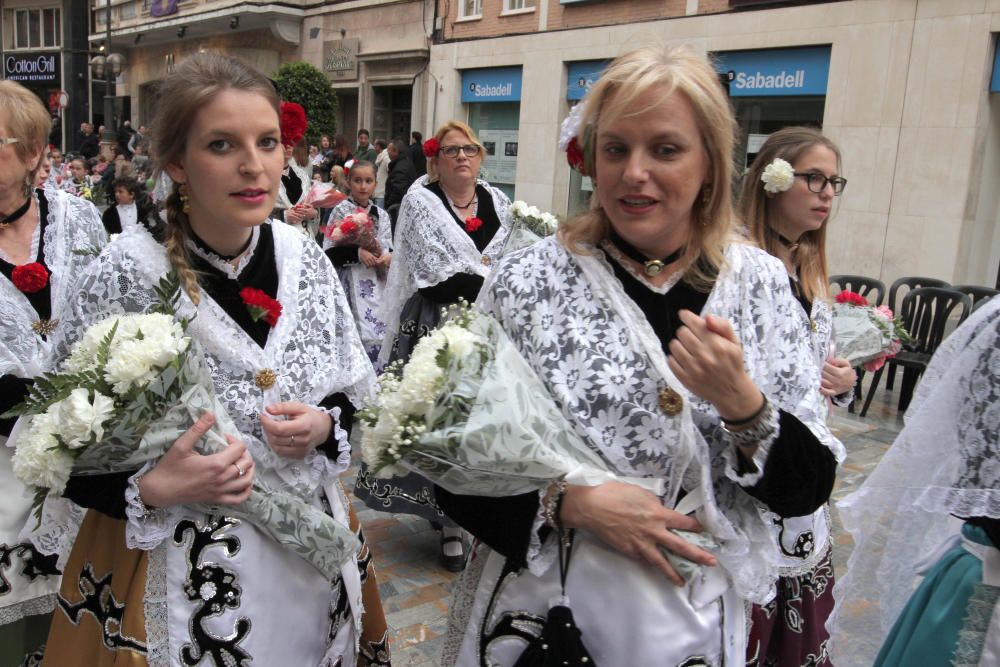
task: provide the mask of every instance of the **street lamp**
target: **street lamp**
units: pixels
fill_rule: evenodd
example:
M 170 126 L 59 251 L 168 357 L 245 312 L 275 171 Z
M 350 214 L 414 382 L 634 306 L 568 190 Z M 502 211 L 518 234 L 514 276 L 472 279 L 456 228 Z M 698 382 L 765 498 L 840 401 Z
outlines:
M 120 76 L 126 63 L 124 56 L 118 53 L 111 53 L 111 0 L 107 0 L 105 21 L 106 31 L 105 45 L 100 50 L 110 54 L 106 56 L 102 54 L 95 55 L 90 62 L 93 78 L 97 80 L 104 79 L 105 83 L 104 108 L 105 130 L 102 142 L 112 144 L 116 142 L 117 134 L 113 116 L 113 88 L 115 79 Z

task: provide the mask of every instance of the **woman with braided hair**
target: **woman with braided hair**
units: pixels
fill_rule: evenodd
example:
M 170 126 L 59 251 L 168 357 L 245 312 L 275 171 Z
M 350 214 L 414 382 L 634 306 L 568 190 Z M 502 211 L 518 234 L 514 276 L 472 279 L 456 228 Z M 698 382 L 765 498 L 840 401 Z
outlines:
M 203 52 L 180 64 L 163 84 L 159 114 L 153 126 L 154 161 L 172 179 L 163 244 L 139 226 L 131 227 L 83 273 L 58 353 L 62 356 L 88 326 L 113 314 L 145 312 L 157 304 L 154 286 L 173 270 L 181 280 L 177 316 L 191 319 L 188 331 L 202 350 L 219 399 L 240 432 L 221 452 L 204 456 L 195 447 L 216 417 L 206 412 L 160 459 L 134 472 L 71 479 L 66 494 L 89 510 L 69 560 L 44 662 L 51 665 L 353 665 L 388 665 L 386 629 L 365 544 L 330 577 L 226 508 L 248 498 L 253 478 L 298 496 L 358 533 L 358 526 L 338 479 L 350 461 L 347 433 L 354 410 L 369 393 L 375 378 L 333 269 L 317 245 L 287 224 L 269 221 L 284 164 L 276 93 L 267 78 L 236 59 Z M 266 304 L 266 316 L 252 308 L 248 290 L 256 290 L 253 304 Z M 217 506 L 211 515 L 194 508 L 194 503 Z

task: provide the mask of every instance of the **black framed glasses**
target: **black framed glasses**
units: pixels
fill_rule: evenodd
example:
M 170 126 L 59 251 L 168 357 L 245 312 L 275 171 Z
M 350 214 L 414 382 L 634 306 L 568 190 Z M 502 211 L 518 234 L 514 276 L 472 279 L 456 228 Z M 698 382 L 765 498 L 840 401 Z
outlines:
M 818 194 L 822 193 L 828 183 L 832 187 L 835 196 L 841 195 L 847 183 L 846 179 L 838 176 L 828 177 L 821 173 L 815 172 L 794 172 L 794 176 L 805 178 L 808 189 L 812 192 Z
M 472 144 L 460 145 L 441 146 L 440 152 L 447 157 L 452 158 L 458 157 L 460 150 L 466 157 L 471 158 L 479 155 L 481 148 L 479 145 Z

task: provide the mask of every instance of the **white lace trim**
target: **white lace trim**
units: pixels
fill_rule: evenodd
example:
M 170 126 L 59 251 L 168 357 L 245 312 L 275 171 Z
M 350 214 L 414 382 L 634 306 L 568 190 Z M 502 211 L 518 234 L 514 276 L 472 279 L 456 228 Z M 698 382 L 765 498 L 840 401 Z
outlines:
M 260 233 L 260 227 L 253 227 L 250 241 L 248 246 L 239 257 L 236 265 L 213 252 L 206 251 L 200 247 L 191 239 L 185 239 L 185 245 L 189 250 L 231 279 L 236 280 L 252 259 L 258 244 Z
M 148 667 L 170 667 L 169 626 L 169 614 L 166 579 L 167 575 L 167 545 L 162 545 L 148 552 L 146 574 L 146 584 L 144 598 L 146 641 L 147 654 L 146 659 Z
M 777 439 L 780 433 L 780 423 L 778 410 L 770 410 L 769 415 L 769 434 L 765 439 L 758 442 L 757 448 L 750 459 L 756 470 L 742 474 L 738 474 L 739 464 L 738 460 L 739 454 L 737 445 L 733 444 L 723 451 L 728 465 L 726 472 L 727 477 L 743 487 L 751 487 L 755 485 L 762 479 L 765 466 L 773 444 Z M 721 428 L 723 434 L 723 438 L 729 440 L 732 444 L 732 437 Z
M 0 607 L 0 626 L 5 626 L 30 616 L 50 613 L 54 610 L 56 603 L 56 593 L 51 593 L 46 595 L 6 606 Z
M 538 494 L 539 498 L 538 510 L 531 528 L 529 543 L 526 559 L 529 572 L 540 577 L 553 566 L 558 556 L 557 537 L 554 531 L 548 535 L 543 543 L 539 534 L 542 527 L 546 525 L 544 501 L 545 490 L 540 490 Z
M 168 508 L 147 508 L 141 501 L 137 482 L 139 478 L 155 467 L 157 461 L 149 461 L 140 470 L 130 477 L 125 491 L 126 535 L 126 546 L 131 549 L 151 551 L 168 539 L 179 517 Z

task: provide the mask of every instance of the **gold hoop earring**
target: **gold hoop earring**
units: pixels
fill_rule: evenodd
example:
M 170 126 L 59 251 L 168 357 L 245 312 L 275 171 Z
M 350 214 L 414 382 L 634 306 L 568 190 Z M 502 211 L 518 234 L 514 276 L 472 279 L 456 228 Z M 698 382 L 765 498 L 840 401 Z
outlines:
M 186 183 L 181 183 L 179 187 L 179 196 L 181 203 L 183 213 L 190 214 L 191 210 L 190 204 L 190 200 Z

